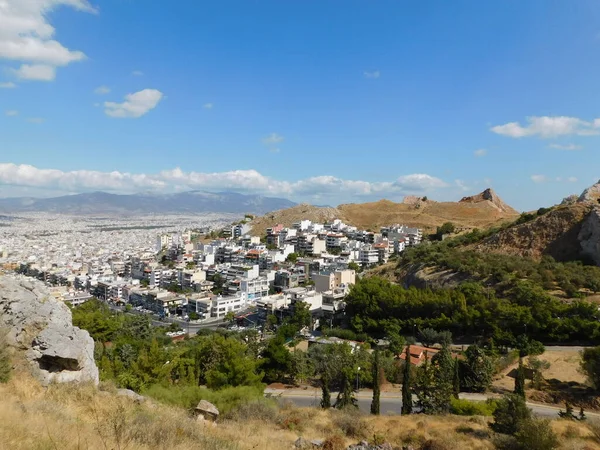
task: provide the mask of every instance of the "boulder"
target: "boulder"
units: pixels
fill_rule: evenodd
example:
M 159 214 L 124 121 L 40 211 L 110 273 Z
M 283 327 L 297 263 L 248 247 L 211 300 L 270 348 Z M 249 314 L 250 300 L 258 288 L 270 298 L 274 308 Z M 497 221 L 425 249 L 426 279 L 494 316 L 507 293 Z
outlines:
M 99 381 L 99 372 L 94 360 L 94 342 L 88 332 L 73 326 L 71 312 L 68 306 L 52 297 L 44 283 L 21 276 L 0 276 L 0 328 L 7 328 L 7 343 L 22 351 L 31 366 L 33 375 L 44 385 L 56 382 L 92 382 L 97 385 Z
M 129 398 L 135 402 L 136 403 L 140 404 L 146 401 L 146 397 L 140 395 L 133 391 L 129 389 L 117 389 L 117 393 L 116 391 L 117 396 L 125 397 Z
M 205 400 L 201 400 L 196 407 L 195 411 L 198 416 L 203 418 L 208 421 L 216 421 L 219 415 L 219 411 L 215 405 Z
M 600 180 L 599 182 L 589 187 L 583 191 L 579 198 L 579 202 L 589 202 L 598 203 L 600 200 Z

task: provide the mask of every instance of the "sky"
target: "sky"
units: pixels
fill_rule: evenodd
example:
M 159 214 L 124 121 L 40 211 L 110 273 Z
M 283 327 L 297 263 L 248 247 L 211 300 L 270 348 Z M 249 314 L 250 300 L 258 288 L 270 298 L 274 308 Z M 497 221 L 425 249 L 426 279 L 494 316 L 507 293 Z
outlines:
M 598 181 L 600 177 L 600 2 L 593 0 L 438 0 L 420 1 L 376 0 L 223 0 L 208 2 L 193 0 L 0 0 L 0 197 L 59 195 L 99 190 L 118 193 L 200 190 L 251 193 L 329 205 L 387 199 L 399 201 L 406 195 L 419 195 L 442 201 L 456 200 L 491 187 L 508 203 L 521 211 L 552 205 Z

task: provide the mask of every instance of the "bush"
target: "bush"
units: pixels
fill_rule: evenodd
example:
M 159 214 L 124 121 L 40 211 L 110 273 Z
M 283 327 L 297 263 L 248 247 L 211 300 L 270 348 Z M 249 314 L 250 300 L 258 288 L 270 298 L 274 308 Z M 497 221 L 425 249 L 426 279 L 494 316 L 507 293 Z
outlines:
M 600 389 L 600 345 L 599 347 L 589 348 L 584 349 L 582 353 L 581 368 L 587 377 L 589 382 L 597 389 Z
M 451 398 L 451 407 L 450 411 L 452 414 L 464 416 L 492 416 L 497 406 L 497 402 L 492 399 L 485 401 L 472 401 L 461 399 Z
M 509 394 L 498 401 L 495 411 L 493 412 L 494 422 L 489 425 L 495 432 L 504 434 L 513 435 L 518 432 L 521 424 L 525 421 L 531 418 L 531 412 L 527 407 L 525 401 L 521 396 L 513 394 Z
M 342 436 L 338 435 L 332 435 L 324 440 L 322 448 L 325 450 L 346 450 L 345 440 Z
M 243 422 L 253 420 L 257 420 L 269 423 L 276 423 L 279 413 L 278 408 L 274 400 L 268 399 L 263 399 L 259 400 L 253 401 L 247 403 L 243 403 L 229 411 L 223 418 Z
M 343 432 L 348 437 L 358 439 L 363 439 L 370 435 L 370 430 L 369 425 L 360 412 L 352 409 L 346 409 L 335 413 L 332 418 L 333 424 Z
M 522 422 L 515 436 L 517 442 L 522 450 L 552 450 L 558 448 L 558 440 L 556 435 L 551 428 L 550 421 L 538 419 L 529 419 Z
M 454 447 L 447 443 L 441 440 L 435 439 L 429 439 L 422 445 L 420 449 L 423 450 L 454 450 Z
M 0 383 L 4 383 L 8 382 L 11 376 L 12 370 L 12 364 L 10 355 L 10 351 L 4 335 L 0 335 Z

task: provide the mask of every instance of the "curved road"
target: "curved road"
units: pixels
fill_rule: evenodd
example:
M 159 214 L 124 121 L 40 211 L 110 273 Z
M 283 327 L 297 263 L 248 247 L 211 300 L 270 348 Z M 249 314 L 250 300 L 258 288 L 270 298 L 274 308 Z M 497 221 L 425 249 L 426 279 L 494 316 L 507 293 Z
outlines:
M 281 401 L 290 401 L 297 406 L 304 407 L 316 407 L 320 406 L 321 392 L 319 389 L 310 388 L 304 389 L 278 389 L 266 388 L 265 395 L 275 398 Z M 401 392 L 381 392 L 380 405 L 381 414 L 400 414 L 402 405 Z M 533 414 L 541 417 L 556 418 L 562 408 L 543 404 L 527 402 L 527 406 L 532 410 Z M 372 397 L 372 391 L 368 390 L 362 390 L 355 394 L 361 411 L 369 414 Z M 459 398 L 475 401 L 484 401 L 490 398 L 498 398 L 498 396 L 481 394 L 461 393 Z M 600 414 L 586 411 L 586 416 L 591 417 L 600 418 Z M 332 401 L 335 401 L 338 392 L 331 392 Z

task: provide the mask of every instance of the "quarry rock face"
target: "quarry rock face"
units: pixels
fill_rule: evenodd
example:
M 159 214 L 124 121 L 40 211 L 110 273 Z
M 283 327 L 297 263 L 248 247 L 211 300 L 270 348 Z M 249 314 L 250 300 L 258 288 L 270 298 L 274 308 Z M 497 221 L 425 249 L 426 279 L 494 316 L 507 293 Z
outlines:
M 582 224 L 578 237 L 579 242 L 581 247 L 582 253 L 589 257 L 598 265 L 600 265 L 600 207 L 594 207 L 592 211 L 587 215 Z
M 52 297 L 44 284 L 36 280 L 18 276 L 0 276 L 0 328 L 6 329 L 8 343 L 23 352 L 32 369 L 32 374 L 44 385 L 56 382 L 92 382 L 98 385 L 99 375 L 94 359 L 94 342 L 88 332 L 73 326 L 71 312 L 68 306 Z

